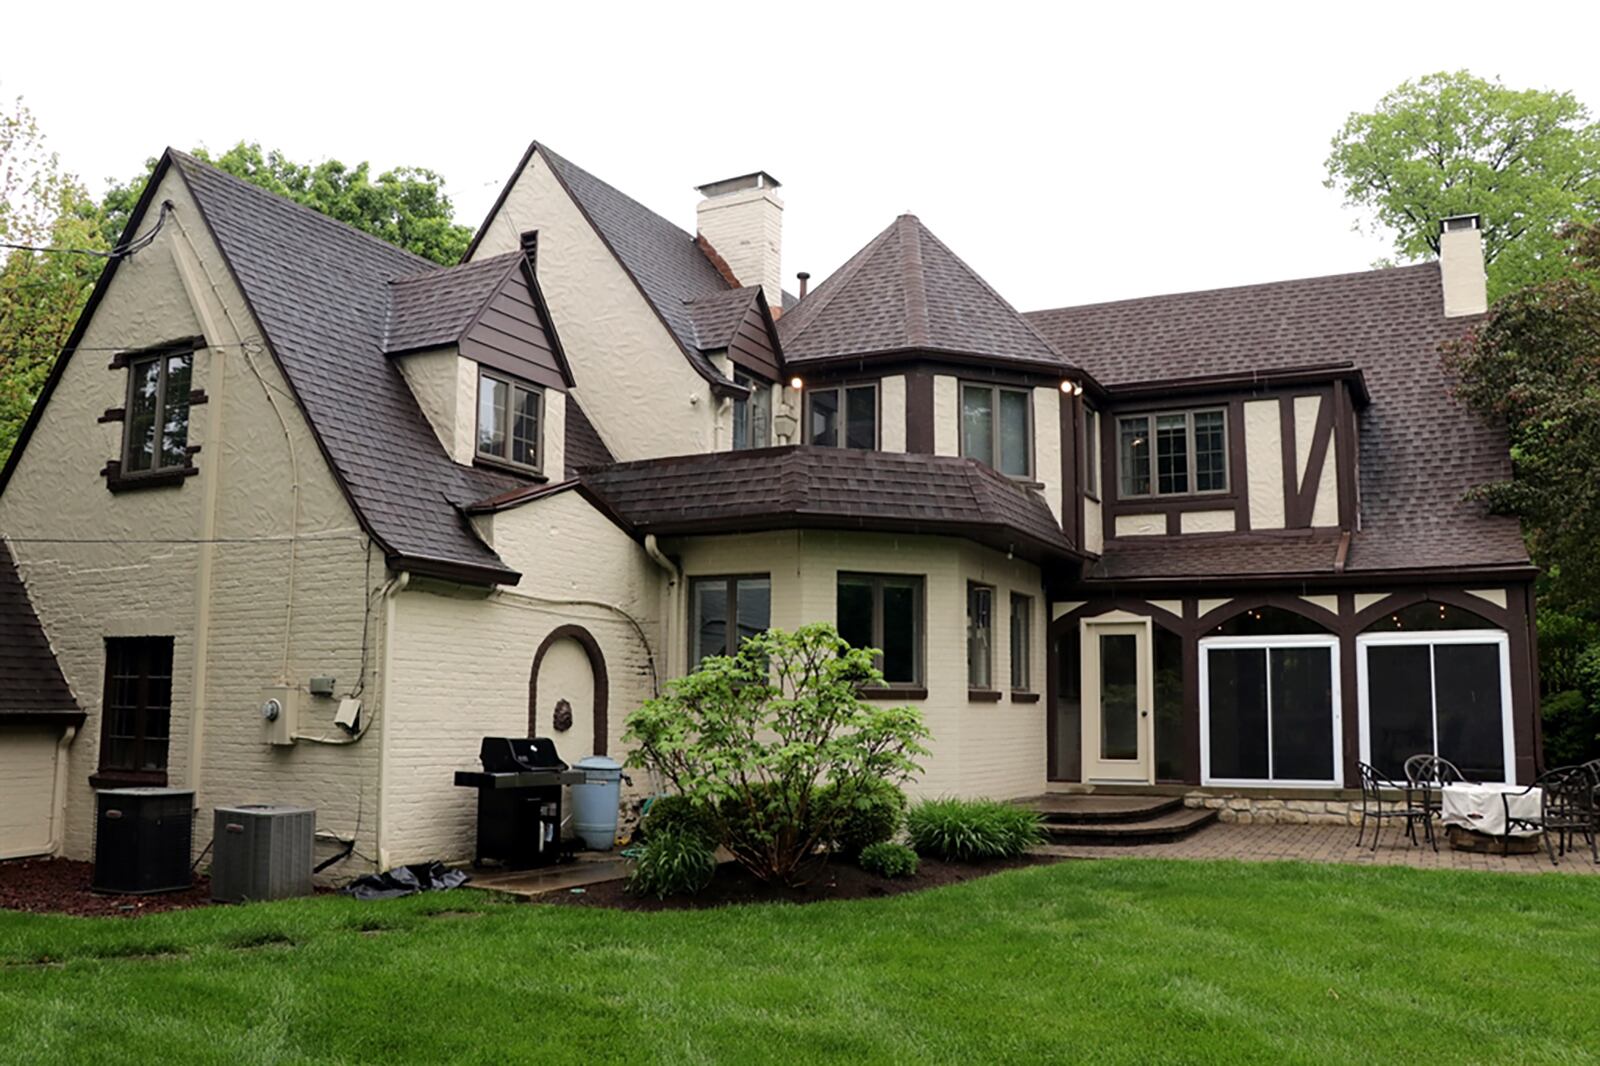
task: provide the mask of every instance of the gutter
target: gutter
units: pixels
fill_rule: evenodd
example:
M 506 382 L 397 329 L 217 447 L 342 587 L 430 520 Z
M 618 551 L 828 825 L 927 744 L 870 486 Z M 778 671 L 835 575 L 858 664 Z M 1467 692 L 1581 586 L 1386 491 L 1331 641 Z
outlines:
M 675 635 L 679 619 L 683 612 L 683 583 L 681 571 L 660 549 L 656 535 L 652 533 L 645 533 L 643 546 L 647 554 L 667 574 L 669 590 L 669 613 L 663 624 L 663 658 L 670 672 L 671 664 L 677 660 L 673 657 L 677 647 Z
M 69 725 L 63 731 L 56 748 L 56 755 L 51 830 L 47 853 L 52 856 L 58 856 L 63 848 L 67 797 L 68 751 L 78 732 L 78 725 Z
M 384 604 L 383 653 L 381 660 L 382 678 L 380 688 L 381 705 L 378 712 L 388 714 L 392 695 L 392 671 L 394 636 L 395 598 L 410 584 L 411 571 L 401 570 L 384 588 L 381 594 Z M 379 870 L 390 869 L 389 856 L 384 841 L 386 822 L 386 772 L 391 756 L 390 731 L 386 723 L 379 736 L 380 751 L 377 772 L 377 793 L 374 836 L 376 856 Z

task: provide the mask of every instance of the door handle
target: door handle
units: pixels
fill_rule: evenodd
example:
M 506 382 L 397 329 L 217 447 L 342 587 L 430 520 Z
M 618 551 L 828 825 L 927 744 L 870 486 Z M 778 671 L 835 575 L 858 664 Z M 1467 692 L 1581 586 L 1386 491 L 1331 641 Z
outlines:
M 1140 710 L 1140 717 L 1144 718 L 1149 716 L 1149 710 Z

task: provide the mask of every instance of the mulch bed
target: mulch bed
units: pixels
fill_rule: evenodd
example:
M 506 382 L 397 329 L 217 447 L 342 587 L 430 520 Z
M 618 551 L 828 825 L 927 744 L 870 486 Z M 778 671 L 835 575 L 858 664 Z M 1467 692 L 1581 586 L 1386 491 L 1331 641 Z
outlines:
M 664 899 L 628 894 L 623 879 L 592 885 L 580 891 L 557 891 L 538 898 L 538 902 L 639 911 L 702 909 L 739 904 L 784 902 L 797 904 L 885 897 L 958 883 L 1011 869 L 1051 864 L 1062 860 L 1049 856 L 1024 856 L 1017 859 L 974 864 L 949 863 L 922 857 L 917 874 L 907 878 L 886 879 L 847 863 L 827 863 L 817 870 L 808 883 L 798 888 L 762 883 L 735 863 L 723 863 L 709 885 L 696 895 Z
M 0 909 L 39 913 L 56 913 L 83 916 L 131 916 L 211 905 L 209 877 L 197 876 L 191 888 L 182 891 L 143 895 L 103 895 L 90 891 L 93 863 L 60 859 L 26 859 L 0 862 Z

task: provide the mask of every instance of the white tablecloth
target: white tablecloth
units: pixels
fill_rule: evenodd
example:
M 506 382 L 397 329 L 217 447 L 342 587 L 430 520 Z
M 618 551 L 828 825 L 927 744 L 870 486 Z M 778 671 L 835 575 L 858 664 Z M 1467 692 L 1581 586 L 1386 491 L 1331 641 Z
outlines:
M 1501 794 L 1509 794 L 1510 812 L 1513 818 L 1527 818 L 1537 822 L 1541 813 L 1542 792 L 1538 787 L 1524 793 L 1525 786 L 1490 783 L 1448 784 L 1441 789 L 1441 821 L 1447 825 L 1459 825 L 1491 836 L 1501 836 L 1506 834 L 1506 807 Z M 1539 830 L 1520 827 L 1512 828 L 1511 835 L 1526 836 L 1535 834 Z

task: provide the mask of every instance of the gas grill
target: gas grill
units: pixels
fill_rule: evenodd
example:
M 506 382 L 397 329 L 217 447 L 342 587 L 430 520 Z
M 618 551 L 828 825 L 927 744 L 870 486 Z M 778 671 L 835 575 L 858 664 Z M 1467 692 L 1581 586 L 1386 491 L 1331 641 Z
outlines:
M 491 863 L 514 869 L 553 864 L 559 859 L 563 785 L 582 784 L 586 775 L 570 769 L 558 756 L 553 740 L 546 738 L 484 737 L 480 747 L 481 771 L 456 771 L 454 785 L 478 789 L 475 865 Z

